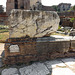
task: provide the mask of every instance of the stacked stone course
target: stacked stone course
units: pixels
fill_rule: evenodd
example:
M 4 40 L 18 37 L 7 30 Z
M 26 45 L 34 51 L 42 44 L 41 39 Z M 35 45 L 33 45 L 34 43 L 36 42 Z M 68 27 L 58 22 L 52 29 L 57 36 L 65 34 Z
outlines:
M 5 65 L 6 63 L 7 65 L 11 64 L 26 63 L 28 63 L 34 61 L 43 61 L 57 58 L 62 57 L 70 57 L 75 56 L 75 48 L 74 44 L 75 46 L 75 41 L 74 40 L 68 41 L 69 40 L 65 41 L 54 41 L 50 40 L 45 42 L 42 41 L 43 38 L 42 37 L 40 42 L 38 42 L 39 40 L 37 42 L 37 38 L 32 39 L 31 37 L 31 39 L 25 38 L 26 39 L 21 38 L 21 41 L 20 38 L 18 38 L 14 39 L 16 38 L 12 39 L 8 39 L 7 42 L 9 42 L 5 44 L 5 57 L 3 61 Z M 10 51 L 9 47 L 13 45 L 17 45 L 19 48 L 19 52 L 17 52 L 15 51 L 17 50 L 13 50 L 16 52 L 11 52 Z M 17 39 L 20 41 L 18 42 Z

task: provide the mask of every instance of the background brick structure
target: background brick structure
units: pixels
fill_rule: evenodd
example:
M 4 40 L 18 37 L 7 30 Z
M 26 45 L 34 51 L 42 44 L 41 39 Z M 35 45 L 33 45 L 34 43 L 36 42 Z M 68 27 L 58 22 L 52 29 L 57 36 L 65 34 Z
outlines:
M 46 6 L 42 5 L 42 10 L 45 11 L 55 11 L 55 9 L 54 8 L 50 6 Z
M 0 5 L 0 13 L 3 13 L 4 11 L 3 7 L 4 6 Z
M 0 14 L 0 25 L 7 25 L 8 23 L 7 18 L 8 20 L 8 17 L 5 12 L 1 13 Z
M 61 12 L 67 11 L 71 8 L 71 4 L 69 3 L 60 3 L 58 6 L 58 10 Z
M 11 10 L 14 9 L 22 9 L 29 10 L 31 6 L 32 8 L 33 4 L 34 6 L 37 1 L 41 2 L 41 0 L 7 0 L 6 5 L 6 11 L 9 16 Z
M 9 16 L 11 10 L 14 9 L 30 9 L 30 0 L 7 0 L 6 5 L 6 11 Z
M 74 15 L 74 11 L 70 11 L 72 12 L 59 12 L 58 14 L 60 18 L 60 25 L 64 26 L 64 27 L 68 26 L 66 27 L 73 27 L 74 29 L 73 24 L 73 22 L 71 22 L 71 18 L 74 18 L 75 16 Z

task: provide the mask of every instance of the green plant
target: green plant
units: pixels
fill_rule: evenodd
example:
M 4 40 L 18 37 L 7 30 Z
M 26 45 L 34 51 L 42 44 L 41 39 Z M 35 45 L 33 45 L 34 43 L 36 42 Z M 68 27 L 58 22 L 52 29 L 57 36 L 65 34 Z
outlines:
M 68 12 L 75 11 L 75 5 L 71 7 L 68 11 Z
M 58 29 L 59 31 L 61 28 L 61 26 L 59 26 Z
M 73 22 L 75 18 L 71 18 L 70 21 L 71 22 Z
M 6 25 L 0 25 L 0 29 L 7 29 L 10 28 Z
M 58 11 L 58 9 L 57 5 L 55 5 L 51 6 L 56 10 L 54 11 Z

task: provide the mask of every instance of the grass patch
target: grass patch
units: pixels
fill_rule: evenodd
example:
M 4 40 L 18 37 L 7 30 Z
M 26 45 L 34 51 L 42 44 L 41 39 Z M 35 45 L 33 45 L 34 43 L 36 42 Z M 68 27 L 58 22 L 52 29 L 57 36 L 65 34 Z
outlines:
M 58 33 L 54 32 L 56 33 L 52 33 L 51 35 L 56 35 L 65 36 L 69 36 L 67 35 Z
M 10 28 L 6 25 L 0 25 L 0 29 L 5 29 Z
M 9 34 L 8 27 L 3 25 L 0 25 L 0 42 L 3 41 L 5 41 L 8 37 L 9 39 Z
M 0 33 L 9 32 L 8 29 L 0 29 Z
M 5 41 L 8 37 L 9 39 L 9 32 L 3 32 L 5 33 L 0 33 L 0 42 L 3 41 Z
M 0 42 L 3 41 L 5 41 L 8 37 L 9 39 L 9 32 L 8 28 L 10 28 L 6 25 L 0 25 Z

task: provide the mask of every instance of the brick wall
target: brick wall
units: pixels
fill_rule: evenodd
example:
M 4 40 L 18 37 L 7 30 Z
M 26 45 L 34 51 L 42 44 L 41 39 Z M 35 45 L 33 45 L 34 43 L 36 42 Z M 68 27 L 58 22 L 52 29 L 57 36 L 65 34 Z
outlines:
M 7 0 L 6 5 L 6 11 L 7 15 L 11 14 L 8 12 L 11 12 L 12 8 L 13 10 L 15 5 L 14 4 L 14 0 Z
M 55 11 L 55 9 L 54 8 L 50 6 L 46 6 L 42 5 L 42 10 L 45 11 Z
M 59 16 L 62 17 L 60 16 L 69 17 L 74 17 L 74 12 L 72 11 L 70 12 L 62 12 L 58 13 Z
M 0 13 L 0 25 L 7 25 L 8 23 L 7 18 L 9 17 L 5 14 L 7 13 Z
M 73 27 L 73 22 L 69 21 L 71 20 L 69 19 L 74 17 L 74 12 L 72 11 L 70 12 L 62 12 L 58 13 L 59 16 L 61 21 L 61 25 L 65 27 L 66 26 Z
M 62 24 L 60 24 L 64 27 L 67 27 L 65 26 L 69 27 L 73 27 L 73 22 L 71 22 L 69 18 L 65 18 L 61 19 Z
M 38 42 L 40 41 L 36 41 L 36 39 L 30 39 L 24 38 L 26 39 L 20 38 L 22 39 L 18 38 L 20 39 L 8 39 L 8 41 L 6 42 L 10 42 L 5 44 L 5 56 L 4 60 L 3 60 L 5 64 L 10 64 L 23 63 L 27 63 L 31 61 L 41 61 L 53 59 L 60 57 L 64 57 L 75 56 L 75 52 L 73 51 L 75 51 L 75 47 L 74 44 L 75 46 L 75 41 L 74 40 L 70 41 L 45 41 L 47 42 L 43 41 L 45 42 L 42 41 Z M 19 52 L 16 52 L 16 47 L 15 49 L 13 48 L 15 52 L 11 52 L 12 48 L 10 51 L 10 46 L 13 46 L 11 45 L 16 46 L 16 44 L 19 48 Z
M 30 9 L 30 0 L 7 0 L 6 5 L 6 9 L 7 15 L 10 15 L 11 10 L 14 9 L 23 9 L 27 10 Z

